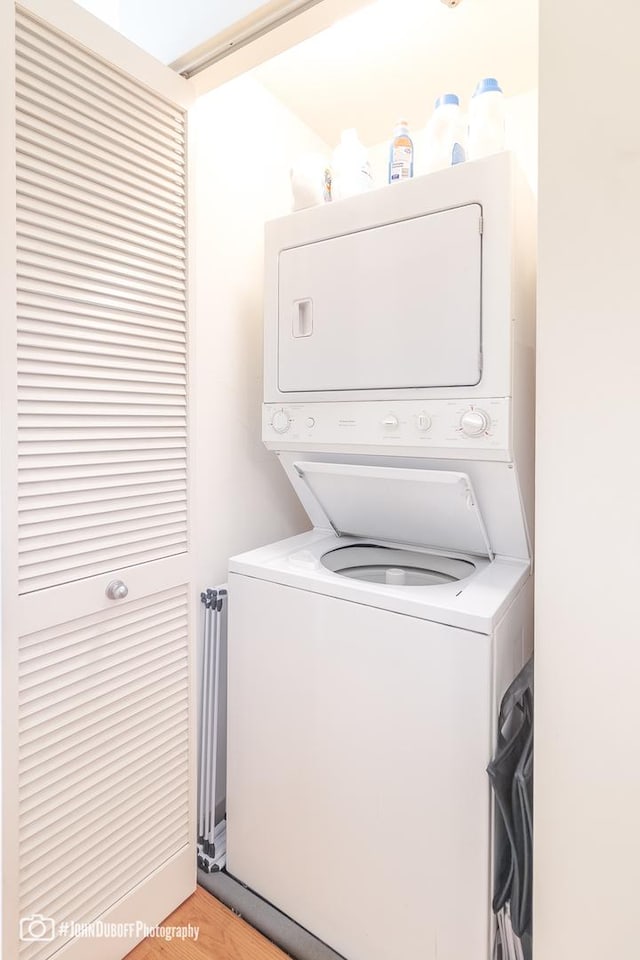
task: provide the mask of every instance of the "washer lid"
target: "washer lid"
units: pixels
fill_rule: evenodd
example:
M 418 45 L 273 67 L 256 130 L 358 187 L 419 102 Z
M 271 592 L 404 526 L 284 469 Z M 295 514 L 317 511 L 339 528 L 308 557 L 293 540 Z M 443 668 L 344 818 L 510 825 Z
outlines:
M 369 466 L 313 461 L 294 462 L 295 471 L 310 491 L 336 533 L 451 551 L 479 554 L 493 559 L 493 553 L 469 476 L 461 472 Z

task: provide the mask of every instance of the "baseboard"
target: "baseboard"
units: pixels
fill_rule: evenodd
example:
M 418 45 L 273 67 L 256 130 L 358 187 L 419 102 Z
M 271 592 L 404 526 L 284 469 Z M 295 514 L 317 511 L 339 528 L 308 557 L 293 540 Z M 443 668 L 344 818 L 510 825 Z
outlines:
M 343 957 L 249 889 L 223 871 L 209 874 L 198 869 L 198 883 L 224 904 L 244 919 L 294 960 L 346 960 Z

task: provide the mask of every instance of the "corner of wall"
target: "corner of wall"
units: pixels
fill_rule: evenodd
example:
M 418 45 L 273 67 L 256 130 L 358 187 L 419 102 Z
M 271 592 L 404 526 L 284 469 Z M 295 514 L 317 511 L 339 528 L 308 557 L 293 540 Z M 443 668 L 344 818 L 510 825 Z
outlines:
M 202 96 L 192 110 L 195 174 L 196 218 L 195 325 L 198 345 L 195 374 L 197 406 L 194 440 L 196 447 L 195 507 L 198 518 L 195 549 L 197 575 L 201 582 L 225 580 L 228 557 L 234 554 L 302 531 L 310 525 L 275 456 L 263 447 L 261 437 L 264 222 L 289 212 L 291 205 L 289 170 L 294 157 L 304 151 L 329 151 L 317 135 L 251 76 L 243 76 Z

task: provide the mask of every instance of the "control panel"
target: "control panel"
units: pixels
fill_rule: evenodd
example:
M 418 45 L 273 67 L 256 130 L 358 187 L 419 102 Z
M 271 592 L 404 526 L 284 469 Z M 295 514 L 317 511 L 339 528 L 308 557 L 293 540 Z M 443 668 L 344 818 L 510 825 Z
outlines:
M 263 407 L 263 440 L 272 449 L 286 449 L 333 446 L 407 448 L 424 450 L 424 455 L 442 455 L 441 451 L 451 452 L 454 456 L 474 451 L 508 452 L 510 448 L 510 398 L 487 398 L 480 400 L 462 400 L 339 402 L 327 402 L 283 405 L 266 403 Z

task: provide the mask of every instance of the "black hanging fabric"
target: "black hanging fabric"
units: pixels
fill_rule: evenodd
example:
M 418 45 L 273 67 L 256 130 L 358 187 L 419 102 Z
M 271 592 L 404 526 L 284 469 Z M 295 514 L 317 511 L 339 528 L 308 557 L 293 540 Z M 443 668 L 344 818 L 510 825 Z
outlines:
M 487 769 L 496 798 L 496 866 L 493 897 L 493 909 L 497 914 L 509 903 L 513 932 L 526 944 L 530 944 L 532 915 L 532 860 L 533 750 L 533 658 L 531 658 L 506 691 L 501 704 L 498 725 L 497 750 Z

